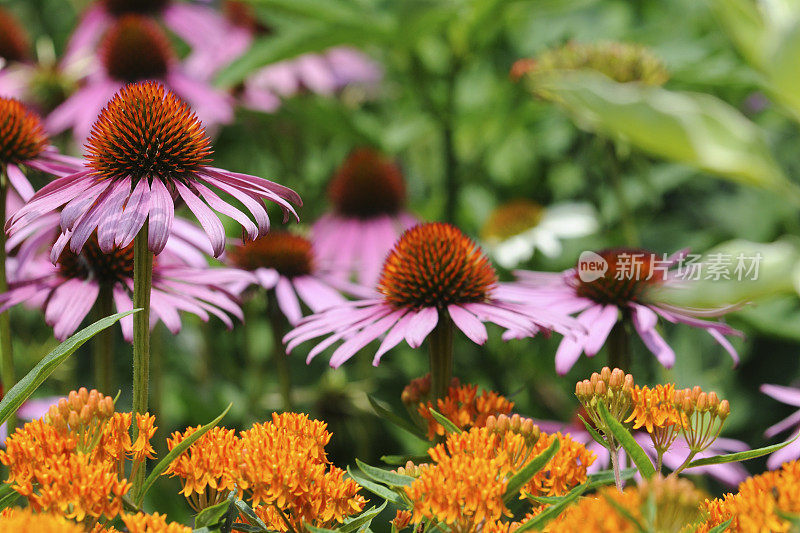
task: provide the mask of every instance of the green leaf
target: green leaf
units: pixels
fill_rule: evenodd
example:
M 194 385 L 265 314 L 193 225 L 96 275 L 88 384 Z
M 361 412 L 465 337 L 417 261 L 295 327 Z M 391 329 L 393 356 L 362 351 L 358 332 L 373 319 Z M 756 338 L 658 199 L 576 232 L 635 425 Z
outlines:
M 520 492 L 523 486 L 531 480 L 550 460 L 560 448 L 560 442 L 558 438 L 554 438 L 552 444 L 544 451 L 532 459 L 509 480 L 503 499 L 507 503 Z
M 362 472 L 374 481 L 393 487 L 403 487 L 410 484 L 414 481 L 414 477 L 399 474 L 368 465 L 356 458 L 356 464 Z
M 587 482 L 574 488 L 558 502 L 546 508 L 540 513 L 528 521 L 524 523 L 515 531 L 520 532 L 543 528 L 548 522 L 559 515 L 562 511 L 582 494 L 591 487 Z
M 139 309 L 115 314 L 104 318 L 83 329 L 63 342 L 41 360 L 31 371 L 9 390 L 0 403 L 0 423 L 6 422 L 12 414 L 16 412 L 21 406 L 57 367 L 87 341 L 101 331 L 111 326 L 124 317 L 139 311 Z
M 200 428 L 175 446 L 153 469 L 146 479 L 137 499 L 137 505 L 141 506 L 143 500 L 145 495 L 159 477 L 169 466 L 173 461 L 203 435 L 218 424 L 231 408 L 233 404 L 229 404 L 223 412 L 213 420 Z
M 195 527 L 213 527 L 217 525 L 225 515 L 233 504 L 227 499 L 219 503 L 205 508 L 204 508 L 195 516 Z
M 593 440 L 608 450 L 609 446 L 608 444 L 596 429 L 591 425 L 579 414 L 577 415 L 583 423 Z
M 248 0 L 253 4 L 269 8 L 272 13 L 281 13 L 301 18 L 303 23 L 310 21 L 317 21 L 332 27 L 336 26 L 350 28 L 354 30 L 371 32 L 380 35 L 386 35 L 393 30 L 391 22 L 377 13 L 367 11 L 361 6 L 357 6 L 349 2 L 338 0 Z
M 535 93 L 549 96 L 573 115 L 581 126 L 626 142 L 654 156 L 683 163 L 738 183 L 766 189 L 800 203 L 800 189 L 786 177 L 769 150 L 762 130 L 733 107 L 718 98 L 706 94 L 670 91 L 659 87 L 646 86 L 635 83 L 618 83 L 599 73 L 592 71 L 557 71 L 530 76 L 531 88 Z
M 404 505 L 404 501 L 400 495 L 394 491 L 384 486 L 374 482 L 359 472 L 354 471 L 348 466 L 347 471 L 351 478 L 357 482 L 360 486 L 378 496 L 398 506 Z
M 359 515 L 348 520 L 337 530 L 341 533 L 351 533 L 357 531 L 364 526 L 370 525 L 373 519 L 381 513 L 385 508 L 387 504 L 387 500 L 379 507 L 373 507 L 363 512 Z
M 655 469 L 650 459 L 628 430 L 621 425 L 617 420 L 613 418 L 606 407 L 603 402 L 598 402 L 597 407 L 600 416 L 614 436 L 620 443 L 645 479 L 650 479 L 655 473 Z
M 335 533 L 338 531 L 336 530 L 312 526 L 311 525 L 306 523 L 305 528 L 312 533 Z
M 193 528 L 193 533 L 212 533 L 212 530 L 207 527 L 202 527 L 194 529 Z
M 240 531 L 248 533 L 265 533 L 271 531 L 265 527 L 262 527 L 250 524 L 240 523 L 235 523 L 231 525 L 231 531 Z
M 606 470 L 589 475 L 587 481 L 589 483 L 594 487 L 610 484 L 615 482 L 614 474 L 613 470 Z M 635 468 L 629 468 L 621 470 L 620 475 L 621 480 L 627 480 L 633 478 L 638 470 Z
M 259 529 L 264 530 L 268 529 L 266 524 L 256 515 L 254 511 L 247 503 L 240 499 L 236 498 L 234 501 L 234 504 L 241 514 L 246 516 L 247 520 L 255 524 Z
M 13 485 L 9 483 L 4 483 L 0 488 L 0 510 L 7 508 L 14 504 L 20 495 L 13 489 Z
M 459 434 L 464 432 L 459 428 L 451 421 L 446 417 L 434 409 L 429 407 L 429 412 L 438 423 L 442 425 L 447 433 L 452 433 Z
M 769 446 L 741 452 L 719 455 L 695 460 L 689 463 L 686 469 L 701 466 L 734 462 L 743 461 L 763 456 L 774 452 L 781 449 L 795 441 L 800 437 L 800 432 L 795 437 L 788 441 Z
M 390 422 L 414 436 L 425 442 L 429 442 L 425 433 L 411 422 L 404 418 L 396 414 L 386 407 L 378 400 L 371 395 L 367 395 L 370 403 L 372 407 L 376 412 L 378 416 Z
M 732 517 L 731 519 L 729 519 L 725 522 L 709 530 L 709 533 L 721 533 L 725 532 L 731 523 L 733 519 Z
M 391 466 L 403 466 L 410 461 L 415 464 L 422 463 L 427 461 L 431 458 L 426 455 L 421 455 L 417 456 L 413 455 L 385 455 L 381 457 L 381 461 Z

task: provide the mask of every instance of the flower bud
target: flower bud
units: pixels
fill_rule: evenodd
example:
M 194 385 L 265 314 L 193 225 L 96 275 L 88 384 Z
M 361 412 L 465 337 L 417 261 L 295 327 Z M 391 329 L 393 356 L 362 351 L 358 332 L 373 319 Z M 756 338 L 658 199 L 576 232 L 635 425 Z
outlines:
M 717 416 L 723 421 L 729 416 L 730 412 L 730 405 L 728 399 L 721 401 L 718 407 L 717 412 Z

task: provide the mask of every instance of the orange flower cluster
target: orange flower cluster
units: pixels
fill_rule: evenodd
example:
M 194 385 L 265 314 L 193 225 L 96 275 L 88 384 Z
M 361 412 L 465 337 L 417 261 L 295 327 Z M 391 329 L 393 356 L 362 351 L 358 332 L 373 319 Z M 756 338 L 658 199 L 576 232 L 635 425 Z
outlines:
M 0 514 L 0 531 L 17 532 L 60 533 L 85 533 L 83 528 L 79 525 L 55 514 L 43 513 L 44 514 L 35 513 L 29 508 L 24 509 L 18 508 L 6 508 Z
M 586 480 L 586 469 L 594 460 L 594 456 L 582 444 L 574 442 L 567 436 L 541 434 L 536 427 L 516 415 L 512 417 L 490 417 L 487 427 L 473 428 L 467 432 L 449 435 L 445 443 L 432 448 L 428 452 L 435 464 L 418 468 L 418 478 L 405 489 L 413 505 L 413 522 L 418 524 L 423 520 L 436 520 L 448 524 L 456 531 L 474 531 L 479 524 L 484 531 L 506 531 L 509 525 L 500 521 L 511 515 L 503 500 L 508 481 L 512 475 L 559 438 L 561 448 L 542 470 L 522 490 L 534 496 L 552 496 L 565 494 L 568 490 Z
M 166 516 L 155 512 L 151 515 L 140 512 L 136 514 L 123 514 L 121 517 L 129 533 L 191 533 L 192 528 L 173 522 L 168 522 Z
M 6 440 L 6 451 L 0 451 L 0 463 L 9 466 L 9 481 L 18 493 L 27 498 L 31 508 L 38 512 L 57 512 L 90 526 L 103 516 L 112 519 L 122 511 L 122 498 L 132 486 L 125 478 L 125 458 L 133 459 L 132 474 L 142 465 L 145 458 L 154 456 L 150 440 L 155 433 L 154 418 L 146 414 L 136 416 L 139 436 L 133 444 L 128 434 L 132 417 L 131 413 L 116 413 L 110 397 L 81 388 L 51 407 L 45 419 L 35 420 L 18 429 Z
M 633 404 L 633 410 L 625 422 L 633 422 L 633 429 L 638 429 L 644 426 L 648 433 L 653 433 L 654 429 L 677 425 L 681 425 L 681 416 L 675 405 L 675 388 L 673 384 L 663 385 L 659 384 L 651 390 L 648 386 L 640 387 L 636 385 L 631 393 Z
M 241 444 L 234 431 L 216 426 L 207 432 L 174 461 L 169 466 L 164 475 L 179 476 L 182 486 L 181 493 L 188 499 L 191 506 L 197 512 L 210 505 L 218 503 L 227 496 L 227 492 L 235 488 L 239 469 L 238 458 L 240 454 Z M 169 451 L 199 429 L 198 427 L 188 428 L 184 433 L 176 432 L 166 441 Z
M 741 533 L 756 533 L 769 532 L 780 533 L 792 531 L 792 524 L 783 516 L 800 514 L 800 460 L 782 464 L 781 470 L 770 471 L 749 478 L 740 484 L 738 494 L 727 494 L 722 498 L 704 501 L 703 509 L 707 517 L 706 521 L 696 532 L 705 533 L 732 518 L 729 530 Z
M 302 529 L 303 522 L 320 527 L 341 523 L 348 516 L 361 512 L 367 500 L 357 494 L 361 487 L 351 479 L 344 477 L 345 471 L 328 464 L 325 448 L 331 437 L 324 422 L 309 419 L 305 414 L 286 413 L 280 414 L 273 413 L 272 421 L 256 425 L 235 437 L 233 430 L 215 429 L 206 434 L 173 462 L 165 473 L 180 477 L 183 484 L 182 492 L 196 508 L 201 508 L 219 496 L 224 497 L 226 491 L 237 488 L 241 495 L 248 494 L 259 517 L 272 528 L 282 531 Z M 183 434 L 175 433 L 169 443 L 170 449 L 197 429 L 191 428 Z
M 459 386 L 450 386 L 447 397 L 437 399 L 435 407 L 433 402 L 420 403 L 418 407 L 418 413 L 428 424 L 427 434 L 430 441 L 445 434 L 445 428 L 435 420 L 431 414 L 429 409 L 434 408 L 461 429 L 466 429 L 485 426 L 488 417 L 509 414 L 513 408 L 514 404 L 498 393 L 491 391 L 484 391 L 478 396 L 478 385 L 463 385 Z

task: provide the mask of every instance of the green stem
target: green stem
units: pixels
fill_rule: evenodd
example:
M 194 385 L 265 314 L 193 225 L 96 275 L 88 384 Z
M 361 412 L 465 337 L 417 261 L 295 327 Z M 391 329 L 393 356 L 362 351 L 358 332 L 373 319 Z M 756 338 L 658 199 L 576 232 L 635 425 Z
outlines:
M 614 194 L 619 208 L 621 220 L 621 225 L 626 246 L 635 247 L 639 245 L 639 237 L 637 228 L 633 217 L 633 213 L 624 190 L 619 163 L 613 143 L 609 140 L 607 144 L 608 170 Z
M 430 373 L 431 377 L 431 400 L 435 402 L 437 398 L 443 398 L 447 396 L 453 372 L 453 324 L 446 311 L 439 311 L 438 323 L 429 336 Z
M 623 491 L 620 469 L 619 460 L 619 449 L 614 443 L 609 443 L 610 447 L 609 451 L 613 470 L 616 488 L 621 492 Z
M 630 342 L 628 328 L 628 323 L 629 319 L 627 313 L 623 311 L 622 319 L 615 324 L 610 332 L 608 340 L 609 360 L 609 366 L 612 368 L 619 368 L 625 372 L 629 372 L 631 364 Z
M 147 221 L 134 239 L 134 275 L 133 308 L 142 310 L 133 315 L 133 413 L 146 413 L 148 406 L 148 392 L 150 345 L 150 330 L 149 326 L 150 306 L 150 297 L 152 282 L 153 254 L 148 248 L 148 230 L 149 222 Z M 132 494 L 138 499 L 144 480 L 145 469 L 140 469 L 133 479 Z M 134 423 L 133 432 L 136 439 L 137 429 Z
M 286 319 L 281 312 L 278 306 L 274 291 L 269 291 L 267 298 L 267 312 L 273 337 L 273 354 L 280 391 L 283 402 L 283 407 L 284 411 L 291 411 L 292 407 L 291 382 L 291 378 L 288 357 L 285 350 L 282 339 L 286 332 L 287 328 L 287 323 Z
M 2 379 L 3 393 L 7 393 L 16 384 L 9 313 L 7 311 L 0 314 L 0 375 Z M 5 231 L 0 231 L 0 294 L 8 291 L 6 267 L 6 236 Z M 8 187 L 8 180 L 4 166 L 0 165 L 0 221 L 5 224 L 6 216 L 6 206 Z M 11 434 L 16 426 L 16 415 L 12 414 L 7 421 L 8 434 Z
M 95 378 L 95 386 L 106 395 L 114 395 L 113 384 L 113 356 L 114 328 L 108 328 L 98 333 L 93 339 L 92 344 Z M 97 300 L 95 304 L 94 312 L 97 321 L 113 314 L 113 299 L 112 286 L 105 284 L 101 284 Z
M 164 329 L 160 323 L 152 333 L 150 354 L 151 362 L 151 372 L 150 379 L 152 386 L 150 392 L 150 405 L 149 412 L 160 416 L 163 397 L 162 397 L 164 389 L 163 384 L 163 380 L 164 374 L 163 370 L 164 360 Z
M 676 476 L 686 468 L 698 452 L 693 450 L 690 450 L 690 452 L 685 461 L 676 469 L 673 472 Z

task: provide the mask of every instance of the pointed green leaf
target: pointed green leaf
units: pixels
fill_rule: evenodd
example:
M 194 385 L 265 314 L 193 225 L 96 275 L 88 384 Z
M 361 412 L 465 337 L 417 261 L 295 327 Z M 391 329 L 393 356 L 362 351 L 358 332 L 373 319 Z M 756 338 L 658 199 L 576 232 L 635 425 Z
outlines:
M 47 355 L 24 377 L 10 389 L 0 402 L 0 423 L 7 421 L 10 416 L 18 410 L 21 406 L 57 367 L 87 341 L 101 331 L 111 326 L 124 317 L 139 311 L 138 309 L 112 315 L 99 320 L 70 337 Z
M 223 412 L 213 420 L 200 428 L 175 446 L 153 469 L 146 479 L 137 499 L 137 505 L 141 506 L 143 500 L 146 493 L 153 485 L 160 475 L 162 475 L 173 461 L 208 431 L 217 425 L 228 412 L 232 406 L 230 403 Z
M 577 415 L 583 423 L 593 440 L 608 450 L 609 446 L 608 444 L 603 438 L 601 434 L 591 425 L 579 414 Z
M 729 519 L 725 522 L 709 530 L 709 533 L 721 533 L 725 532 L 730 525 L 732 521 L 732 519 L 733 518 Z
M 628 430 L 621 425 L 617 420 L 612 417 L 608 410 L 602 402 L 598 402 L 597 407 L 599 414 L 616 439 L 621 444 L 644 478 L 649 480 L 655 473 L 655 469 L 650 459 Z
M 399 474 L 368 465 L 356 458 L 356 463 L 360 470 L 366 475 L 375 481 L 393 487 L 402 487 L 410 484 L 414 481 L 414 477 Z
M 370 403 L 372 407 L 380 417 L 390 422 L 414 436 L 425 442 L 429 442 L 426 435 L 422 430 L 406 419 L 396 414 L 371 395 L 367 395 Z
M 541 453 L 532 459 L 509 480 L 503 499 L 507 503 L 519 493 L 523 486 L 531 480 L 539 471 L 543 469 L 560 448 L 560 442 L 558 438 L 554 438 L 552 444 Z
M 261 530 L 268 530 L 267 525 L 256 515 L 254 511 L 247 503 L 240 499 L 236 498 L 234 504 L 241 514 L 245 515 L 248 521 L 254 524 Z
M 382 461 L 388 465 L 395 466 L 402 466 L 406 465 L 410 461 L 416 464 L 425 462 L 429 460 L 429 456 L 425 455 L 385 455 L 381 457 L 381 461 Z
M 372 520 L 384 510 L 388 501 L 384 501 L 382 505 L 378 507 L 373 507 L 363 512 L 357 516 L 347 520 L 344 524 L 339 527 L 338 531 L 341 533 L 351 533 L 357 531 L 364 526 L 370 525 Z
M 459 434 L 464 432 L 459 428 L 451 421 L 446 417 L 434 409 L 429 407 L 429 411 L 433 417 L 438 423 L 442 425 L 447 433 L 452 433 Z
M 783 448 L 798 439 L 800 432 L 795 437 L 788 441 L 769 446 L 741 452 L 720 455 L 694 460 L 688 464 L 687 469 L 695 467 L 709 465 L 743 461 L 763 456 L 774 452 Z
M 559 515 L 562 511 L 582 494 L 591 487 L 587 482 L 572 489 L 568 494 L 564 496 L 562 500 L 546 508 L 540 513 L 528 521 L 524 523 L 514 531 L 521 532 L 543 528 L 548 522 Z
M 12 488 L 12 484 L 8 483 L 3 483 L 0 487 L 0 510 L 7 508 L 14 504 L 20 495 Z
M 613 470 L 606 470 L 589 475 L 587 482 L 593 486 L 600 486 L 610 484 L 615 482 L 614 474 Z M 627 480 L 633 478 L 638 470 L 635 468 L 629 468 L 621 470 L 620 475 L 621 480 Z
M 232 504 L 232 502 L 227 499 L 219 503 L 205 508 L 204 508 L 195 516 L 195 527 L 212 527 L 218 524 L 228 511 Z
M 401 496 L 394 491 L 384 486 L 374 482 L 361 473 L 354 471 L 348 466 L 347 471 L 350 477 L 357 482 L 360 486 L 378 496 L 398 506 L 402 506 L 404 502 Z

